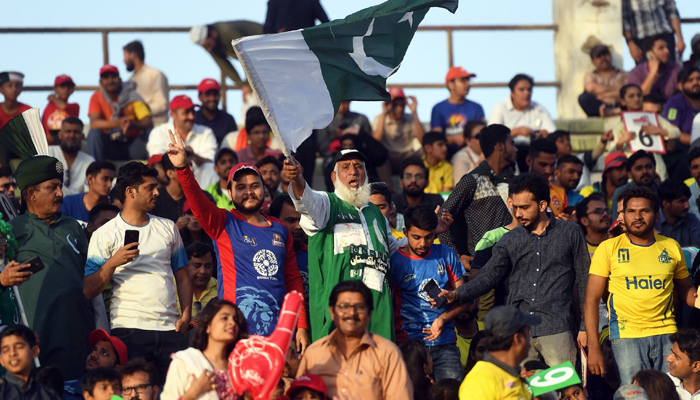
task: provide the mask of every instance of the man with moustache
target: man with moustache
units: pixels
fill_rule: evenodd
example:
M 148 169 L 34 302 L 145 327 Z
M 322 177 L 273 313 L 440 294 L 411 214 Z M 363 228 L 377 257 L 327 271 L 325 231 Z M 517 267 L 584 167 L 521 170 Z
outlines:
M 668 179 L 660 184 L 658 190 L 658 194 L 661 204 L 659 219 L 656 223 L 655 227 L 660 234 L 675 240 L 683 247 L 687 247 L 700 244 L 700 220 L 693 214 L 688 213 L 690 209 L 689 200 L 691 193 L 689 187 L 680 180 L 672 179 Z
M 219 108 L 219 104 L 221 96 L 221 89 L 219 84 L 215 79 L 207 78 L 201 81 L 197 88 L 198 94 L 198 98 L 202 105 L 200 109 L 195 112 L 195 123 L 201 125 L 209 127 L 213 132 L 216 138 L 217 143 L 221 144 L 225 136 L 229 133 L 239 131 L 234 116 Z
M 623 194 L 631 189 L 638 187 L 648 187 L 656 194 L 659 186 L 654 181 L 656 174 L 656 160 L 653 153 L 650 153 L 643 150 L 639 150 L 628 158 L 627 163 L 628 176 L 632 181 L 622 186 L 617 188 L 613 194 L 612 201 L 613 205 L 617 204 Z M 618 213 L 616 208 L 614 208 L 611 217 L 614 220 L 618 219 Z
M 369 323 L 369 331 L 391 340 L 395 339 L 392 296 L 388 282 L 389 256 L 397 250 L 396 240 L 392 237 L 388 222 L 379 209 L 369 201 L 371 191 L 366 172 L 364 155 L 355 149 L 346 149 L 338 152 L 333 160 L 334 170 L 330 176 L 336 189 L 334 193 L 321 192 L 312 190 L 302 177 L 300 167 L 294 158 L 284 161 L 284 171 L 291 180 L 289 193 L 301 218 L 301 226 L 309 237 L 309 249 L 310 311 L 313 339 L 317 340 L 329 334 L 333 326 L 333 320 L 327 307 L 332 289 L 337 283 L 348 280 L 362 280 L 371 291 L 374 317 Z
M 127 71 L 134 73 L 128 80 L 135 83 L 137 91 L 147 104 L 152 114 L 153 125 L 157 126 L 168 121 L 168 113 L 169 87 L 167 77 L 160 71 L 150 66 L 145 64 L 145 54 L 143 45 L 141 41 L 136 40 L 129 43 L 123 47 L 124 59 Z
M 663 116 L 670 122 L 681 130 L 681 143 L 685 145 L 690 145 L 700 136 L 692 137 L 693 120 L 700 110 L 700 68 L 691 66 L 685 68 L 678 73 L 677 79 L 680 92 L 669 98 L 664 107 Z
M 627 77 L 627 72 L 620 70 L 613 65 L 610 49 L 607 45 L 599 44 L 592 47 L 590 53 L 591 62 L 595 68 L 595 70 L 586 74 L 584 80 L 584 87 L 585 91 L 579 96 L 578 100 L 579 104 L 588 117 L 603 117 L 615 115 L 619 115 L 621 111 L 620 106 L 620 97 L 619 92 L 621 87 L 625 84 Z
M 43 365 L 57 365 L 66 380 L 79 378 L 84 373 L 84 364 L 89 348 L 85 339 L 96 328 L 92 306 L 83 293 L 82 280 L 88 248 L 88 243 L 82 228 L 76 220 L 62 215 L 59 210 L 63 200 L 62 183 L 64 177 L 62 164 L 55 158 L 38 154 L 21 162 L 16 171 L 16 179 L 26 211 L 9 222 L 18 244 L 16 261 L 21 264 L 38 255 L 45 268 L 36 273 L 19 287 L 29 326 L 40 338 L 40 360 Z
M 608 239 L 608 230 L 611 224 L 610 211 L 607 207 L 602 196 L 594 193 L 589 196 L 576 205 L 576 209 L 577 223 L 582 227 L 590 257 L 592 257 L 598 247 L 603 241 Z
M 659 199 L 649 187 L 634 187 L 623 195 L 624 221 L 627 228 L 627 233 L 603 242 L 596 251 L 592 261 L 585 298 L 584 319 L 588 336 L 588 368 L 593 375 L 605 376 L 606 370 L 598 338 L 599 316 L 599 303 L 607 286 L 610 293 L 608 300 L 609 313 L 610 339 L 622 385 L 631 383 L 636 372 L 643 369 L 654 369 L 669 373 L 669 367 L 664 358 L 672 351 L 671 335 L 677 331 L 673 305 L 675 296 L 690 307 L 694 307 L 697 296 L 696 289 L 690 279 L 681 247 L 675 240 L 654 233 L 654 223 L 659 220 Z
M 204 194 L 195 180 L 192 171 L 189 167 L 181 133 L 170 133 L 170 143 L 167 154 L 177 171 L 177 176 L 193 213 L 208 235 L 216 242 L 220 261 L 219 288 L 219 297 L 235 302 L 247 318 L 250 334 L 269 336 L 275 329 L 285 295 L 293 290 L 303 294 L 302 279 L 297 266 L 293 245 L 293 239 L 285 225 L 279 220 L 267 217 L 261 213 L 264 195 L 263 180 L 259 171 L 253 164 L 239 163 L 231 169 L 228 181 L 228 193 L 236 208 L 228 211 L 216 207 Z M 305 308 L 301 310 L 297 326 L 296 341 L 297 351 L 303 353 L 310 342 Z
M 60 161 L 64 167 L 63 190 L 64 196 L 86 192 L 88 188 L 85 177 L 90 164 L 95 161 L 95 158 L 81 151 L 81 143 L 84 138 L 83 129 L 84 124 L 78 117 L 67 117 L 62 122 L 61 128 L 58 134 L 60 145 L 55 145 L 49 146 L 48 155 L 54 157 Z

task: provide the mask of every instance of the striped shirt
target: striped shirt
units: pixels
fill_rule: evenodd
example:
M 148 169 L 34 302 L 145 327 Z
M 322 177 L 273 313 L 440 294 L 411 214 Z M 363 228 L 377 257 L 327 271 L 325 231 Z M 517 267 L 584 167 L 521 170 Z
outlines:
M 623 31 L 630 31 L 633 38 L 637 39 L 641 39 L 664 33 L 672 33 L 673 31 L 670 21 L 675 18 L 676 19 L 680 18 L 676 5 L 675 0 L 622 0 L 623 22 Z

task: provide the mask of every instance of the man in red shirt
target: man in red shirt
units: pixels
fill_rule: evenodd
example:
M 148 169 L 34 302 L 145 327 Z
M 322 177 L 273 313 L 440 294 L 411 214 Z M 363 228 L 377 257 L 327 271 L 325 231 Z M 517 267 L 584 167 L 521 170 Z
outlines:
M 4 97 L 5 101 L 0 104 L 0 127 L 4 126 L 7 122 L 15 116 L 31 108 L 31 107 L 16 100 L 21 93 L 23 88 L 23 82 L 24 74 L 17 72 L 7 71 L 9 72 L 0 72 L 0 92 Z
M 53 144 L 56 137 L 61 128 L 61 124 L 64 119 L 68 117 L 79 117 L 80 106 L 76 103 L 68 103 L 68 99 L 74 92 L 75 85 L 71 77 L 67 75 L 60 75 L 55 78 L 54 85 L 54 92 L 48 96 L 48 103 L 43 112 L 42 119 L 42 124 L 46 133 L 49 144 Z

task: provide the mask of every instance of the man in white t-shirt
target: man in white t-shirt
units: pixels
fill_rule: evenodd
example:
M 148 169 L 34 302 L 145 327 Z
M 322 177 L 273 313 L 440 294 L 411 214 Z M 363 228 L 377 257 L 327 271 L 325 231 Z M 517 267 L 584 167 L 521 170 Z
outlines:
M 108 282 L 112 283 L 110 318 L 113 335 L 119 338 L 127 345 L 130 359 L 141 357 L 156 364 L 162 384 L 169 366 L 171 354 L 184 348 L 184 337 L 189 325 L 191 314 L 192 285 L 186 267 L 188 261 L 180 235 L 173 221 L 148 214 L 155 207 L 157 195 L 156 171 L 139 162 L 130 162 L 120 169 L 115 188 L 123 205 L 122 212 L 93 233 L 88 250 L 84 281 L 84 293 L 87 298 L 92 298 L 101 294 Z M 132 236 L 135 230 L 138 242 L 124 245 L 128 236 Z M 175 293 L 176 285 L 181 304 L 182 316 L 178 313 Z
M 675 384 L 678 395 L 681 400 L 695 400 L 700 399 L 700 330 L 694 329 L 681 329 L 670 336 L 670 340 L 673 344 L 671 352 L 666 359 L 669 364 L 669 375 Z
M 81 143 L 84 138 L 83 129 L 83 123 L 78 117 L 67 117 L 62 122 L 61 128 L 58 134 L 61 145 L 53 145 L 48 147 L 49 155 L 58 159 L 64 167 L 64 171 L 63 192 L 64 196 L 86 192 L 88 191 L 86 179 L 86 172 L 89 165 L 96 160 L 95 158 L 81 151 Z

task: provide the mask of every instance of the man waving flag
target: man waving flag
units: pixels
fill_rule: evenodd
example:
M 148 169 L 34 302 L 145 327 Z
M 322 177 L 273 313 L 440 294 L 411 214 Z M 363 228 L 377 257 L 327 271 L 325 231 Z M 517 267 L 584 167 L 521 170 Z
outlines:
M 385 88 L 387 78 L 398 70 L 414 34 L 430 7 L 442 7 L 453 13 L 457 10 L 458 0 L 389 0 L 379 5 L 359 11 L 345 18 L 305 29 L 277 34 L 247 37 L 232 41 L 233 45 L 250 83 L 260 99 L 264 113 L 273 131 L 283 142 L 286 149 L 293 151 L 310 135 L 313 129 L 325 128 L 337 113 L 340 103 L 347 100 L 362 100 L 389 101 L 390 97 Z

